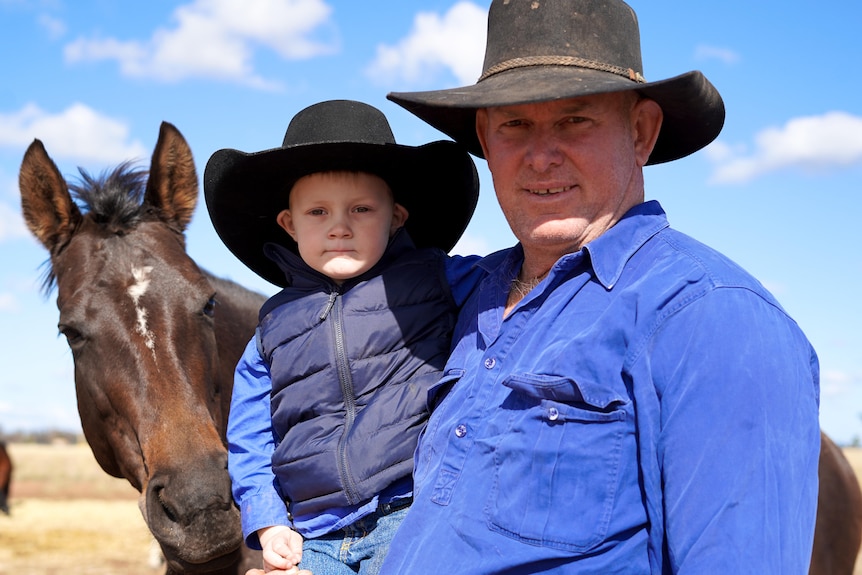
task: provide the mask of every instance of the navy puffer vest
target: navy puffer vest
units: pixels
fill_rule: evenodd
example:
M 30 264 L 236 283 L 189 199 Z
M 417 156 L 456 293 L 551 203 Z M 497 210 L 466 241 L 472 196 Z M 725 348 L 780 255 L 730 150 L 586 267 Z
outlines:
M 273 457 L 273 470 L 295 516 L 364 502 L 389 485 L 412 474 L 413 455 L 418 436 L 427 419 L 427 389 L 438 381 L 448 355 L 457 311 L 446 279 L 443 252 L 435 249 L 416 249 L 403 229 L 392 240 L 382 260 L 371 271 L 340 286 L 311 269 L 289 250 L 269 245 L 268 254 L 280 264 L 289 278 L 289 286 L 269 300 L 262 308 L 259 329 L 261 353 L 271 366 L 273 427 L 278 444 Z

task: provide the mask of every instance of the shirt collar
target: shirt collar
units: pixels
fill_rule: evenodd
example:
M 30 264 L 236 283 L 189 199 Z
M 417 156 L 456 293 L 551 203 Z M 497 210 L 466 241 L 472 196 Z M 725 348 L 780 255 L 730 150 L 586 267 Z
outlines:
M 627 262 L 650 238 L 663 229 L 669 226 L 664 210 L 658 202 L 653 200 L 639 204 L 630 209 L 615 225 L 583 248 L 580 252 L 565 255 L 557 262 L 556 267 L 575 258 L 582 258 L 582 252 L 587 252 L 595 277 L 605 288 L 610 289 L 615 285 Z M 516 273 L 523 259 L 523 250 L 520 243 L 512 248 L 493 253 L 480 260 L 476 265 L 490 273 L 494 272 L 505 273 L 508 269 L 510 275 Z
M 610 229 L 584 247 L 589 256 L 595 276 L 606 289 L 610 289 L 615 285 L 628 261 L 650 238 L 669 225 L 664 211 L 657 201 L 649 201 L 634 206 Z

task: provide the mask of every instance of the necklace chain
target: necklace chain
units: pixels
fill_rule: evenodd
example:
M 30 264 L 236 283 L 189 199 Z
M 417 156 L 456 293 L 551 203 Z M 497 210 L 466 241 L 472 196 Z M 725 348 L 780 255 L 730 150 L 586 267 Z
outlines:
M 547 272 L 544 274 L 523 280 L 516 276 L 511 282 L 510 295 L 515 297 L 518 301 L 522 299 L 540 283 L 547 276 Z

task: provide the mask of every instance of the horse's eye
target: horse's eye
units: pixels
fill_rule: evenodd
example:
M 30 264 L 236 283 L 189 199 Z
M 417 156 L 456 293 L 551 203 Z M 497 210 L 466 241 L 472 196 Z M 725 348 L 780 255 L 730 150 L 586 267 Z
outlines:
M 211 318 L 215 316 L 215 309 L 217 301 L 215 295 L 212 295 L 209 299 L 202 310 L 203 314 Z
M 61 334 L 65 336 L 70 347 L 74 347 L 83 343 L 85 339 L 81 332 L 73 327 L 67 325 L 61 324 L 58 327 Z

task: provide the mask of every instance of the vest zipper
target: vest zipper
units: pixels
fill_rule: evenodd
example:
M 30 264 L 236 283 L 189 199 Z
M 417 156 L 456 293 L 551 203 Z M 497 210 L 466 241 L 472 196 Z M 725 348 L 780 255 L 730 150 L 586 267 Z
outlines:
M 319 319 L 321 322 L 325 320 L 332 309 L 336 299 L 340 294 L 340 288 L 336 287 L 330 292 L 328 300 L 324 307 L 319 315 Z
M 340 386 L 345 406 L 345 417 L 343 431 L 338 444 L 338 453 L 339 471 L 347 499 L 351 505 L 359 502 L 350 470 L 350 464 L 347 449 L 348 438 L 354 422 L 356 413 L 356 401 L 344 335 L 342 300 L 340 290 L 331 291 L 329 301 L 321 316 L 324 320 L 331 312 L 335 349 L 336 367 Z

